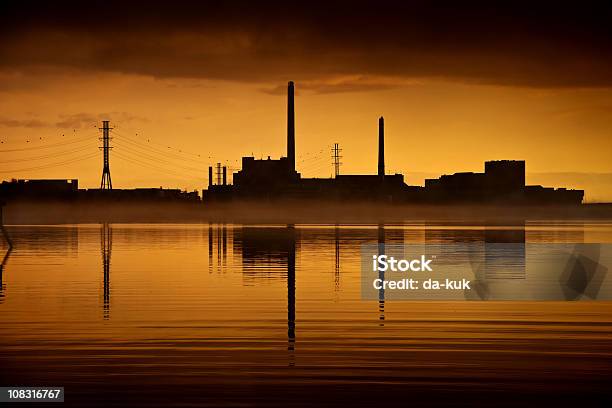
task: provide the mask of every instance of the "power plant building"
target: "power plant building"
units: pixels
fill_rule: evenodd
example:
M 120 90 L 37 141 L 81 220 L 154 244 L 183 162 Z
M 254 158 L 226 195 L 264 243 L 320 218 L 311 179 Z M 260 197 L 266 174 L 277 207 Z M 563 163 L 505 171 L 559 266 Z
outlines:
M 242 157 L 242 169 L 233 174 L 233 185 L 229 185 L 224 181 L 222 185 L 215 185 L 212 180 L 212 168 L 209 169 L 209 188 L 203 192 L 204 202 L 238 200 L 313 199 L 349 201 L 379 201 L 399 203 L 418 203 L 435 204 L 458 203 L 483 203 L 500 202 L 518 204 L 580 204 L 584 196 L 584 190 L 556 189 L 525 185 L 525 161 L 505 160 L 485 162 L 485 173 L 457 173 L 426 180 L 424 187 L 407 185 L 402 174 L 385 175 L 385 150 L 384 117 L 379 118 L 377 174 L 363 175 L 337 175 L 333 178 L 302 178 L 295 168 L 295 140 L 294 83 L 289 81 L 288 88 L 287 115 L 287 156 L 276 159 L 257 159 L 253 157 Z
M 482 173 L 462 172 L 425 180 L 424 186 L 408 186 L 402 174 L 387 174 L 385 163 L 385 119 L 381 116 L 378 121 L 377 160 L 376 171 L 371 174 L 339 174 L 338 147 L 336 143 L 334 159 L 336 169 L 334 178 L 303 178 L 296 168 L 295 99 L 295 84 L 289 81 L 287 100 L 287 153 L 285 157 L 260 159 L 250 156 L 242 158 L 241 169 L 233 174 L 233 184 L 228 184 L 227 167 L 217 164 L 215 181 L 213 177 L 213 166 L 208 169 L 209 185 L 202 195 L 202 202 L 294 200 L 321 200 L 345 202 L 372 201 L 390 203 L 427 204 L 484 203 L 551 205 L 577 205 L 583 203 L 584 190 L 525 185 L 525 160 L 508 160 L 486 161 Z M 39 180 L 32 179 L 4 181 L 0 184 L 0 201 L 72 200 L 79 201 L 134 201 L 145 202 L 154 201 L 201 202 L 198 193 L 171 189 L 155 188 L 111 189 L 108 165 L 108 121 L 103 121 L 105 138 L 104 171 L 107 175 L 108 185 L 103 182 L 100 189 L 79 189 L 77 179 Z

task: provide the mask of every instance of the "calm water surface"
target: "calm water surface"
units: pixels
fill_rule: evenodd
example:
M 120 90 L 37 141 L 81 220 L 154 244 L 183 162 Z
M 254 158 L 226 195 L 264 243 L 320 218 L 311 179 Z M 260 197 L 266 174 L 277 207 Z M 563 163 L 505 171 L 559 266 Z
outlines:
M 571 302 L 365 301 L 360 295 L 360 250 L 363 243 L 377 242 L 381 228 L 373 226 L 116 225 L 8 226 L 15 247 L 4 257 L 0 296 L 0 385 L 65 386 L 67 403 L 77 406 L 105 406 L 144 403 L 153 406 L 183 405 L 214 406 L 375 406 L 385 402 L 416 405 L 438 404 L 514 406 L 518 403 L 595 406 L 608 406 L 612 383 L 612 302 Z M 528 222 L 524 226 L 496 227 L 413 224 L 383 226 L 386 243 L 479 242 L 500 234 L 527 242 L 612 243 L 612 223 Z

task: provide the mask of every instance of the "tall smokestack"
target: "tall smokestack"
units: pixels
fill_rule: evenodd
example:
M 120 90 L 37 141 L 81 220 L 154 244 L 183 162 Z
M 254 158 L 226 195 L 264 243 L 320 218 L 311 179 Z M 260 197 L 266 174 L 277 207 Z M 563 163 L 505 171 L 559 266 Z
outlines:
M 225 166 L 223 166 L 222 171 L 223 171 L 222 178 L 222 183 L 224 186 L 227 185 L 227 167 Z
M 295 124 L 294 101 L 294 82 L 290 81 L 288 84 L 288 93 L 287 116 L 287 156 L 291 170 L 295 170 Z
M 213 170 L 212 166 L 209 166 L 209 187 L 213 185 Z
M 384 146 L 384 118 L 381 116 L 379 119 L 379 132 L 378 155 L 378 176 L 384 177 L 385 173 Z

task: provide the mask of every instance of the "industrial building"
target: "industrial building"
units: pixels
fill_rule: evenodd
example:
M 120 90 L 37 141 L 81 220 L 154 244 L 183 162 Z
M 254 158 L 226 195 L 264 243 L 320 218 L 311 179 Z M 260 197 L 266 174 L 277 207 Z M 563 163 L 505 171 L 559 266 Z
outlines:
M 285 157 L 260 159 L 251 156 L 242 158 L 242 168 L 233 174 L 233 184 L 227 182 L 227 168 L 217 164 L 217 181 L 213 181 L 213 168 L 209 166 L 209 185 L 202 195 L 203 203 L 239 201 L 303 200 L 321 200 L 341 202 L 374 202 L 420 204 L 487 204 L 491 203 L 549 205 L 576 205 L 582 203 L 585 191 L 525 185 L 525 161 L 511 160 L 487 161 L 483 173 L 463 172 L 425 180 L 424 186 L 408 186 L 402 174 L 385 174 L 385 122 L 383 117 L 379 117 L 377 150 L 378 154 L 377 171 L 372 174 L 339 175 L 338 146 L 335 146 L 336 170 L 334 178 L 303 178 L 296 168 L 295 109 L 295 85 L 289 81 L 287 105 L 287 153 Z M 110 135 L 109 121 L 105 120 L 102 127 L 103 172 L 100 189 L 78 189 L 78 180 L 19 180 L 3 181 L 0 185 L 0 201 L 25 200 L 138 201 L 146 202 L 165 201 L 199 202 L 200 198 L 197 192 L 158 188 L 113 189 L 109 169 Z
M 295 125 L 294 102 L 294 82 L 288 83 L 287 139 L 287 156 L 276 159 L 257 159 L 253 157 L 242 157 L 242 169 L 233 174 L 233 186 L 226 183 L 226 167 L 223 168 L 223 184 L 217 185 L 213 184 L 212 166 L 209 170 L 209 189 L 203 192 L 204 202 L 233 200 L 290 199 L 307 199 L 311 198 L 341 200 L 355 199 L 360 200 L 381 200 L 392 201 L 400 199 L 406 194 L 418 192 L 419 188 L 405 185 L 402 174 L 386 175 L 384 160 L 384 118 L 379 118 L 378 163 L 378 173 L 371 175 L 338 175 L 333 178 L 302 178 L 295 168 Z
M 424 187 L 407 185 L 402 174 L 385 175 L 385 158 L 384 117 L 379 118 L 378 151 L 377 173 L 365 175 L 337 175 L 333 178 L 302 178 L 295 166 L 295 136 L 294 83 L 289 81 L 287 108 L 287 155 L 278 159 L 257 159 L 253 157 L 242 157 L 242 169 L 233 174 L 233 184 L 227 184 L 227 169 L 223 166 L 223 182 L 214 184 L 212 167 L 209 168 L 209 187 L 203 193 L 204 203 L 238 200 L 316 199 L 342 201 L 377 201 L 397 203 L 434 204 L 469 203 L 550 204 L 568 205 L 582 203 L 584 190 L 557 189 L 525 185 L 525 161 L 505 160 L 485 162 L 485 173 L 466 172 L 444 175 L 437 179 L 426 179 Z
M 162 201 L 180 201 L 199 202 L 200 198 L 197 192 L 189 192 L 178 189 L 148 188 L 124 189 L 78 189 L 78 180 L 74 179 L 15 179 L 0 183 L 0 200 L 7 202 L 14 201 L 35 201 L 42 200 L 65 201 L 141 201 L 149 202 Z

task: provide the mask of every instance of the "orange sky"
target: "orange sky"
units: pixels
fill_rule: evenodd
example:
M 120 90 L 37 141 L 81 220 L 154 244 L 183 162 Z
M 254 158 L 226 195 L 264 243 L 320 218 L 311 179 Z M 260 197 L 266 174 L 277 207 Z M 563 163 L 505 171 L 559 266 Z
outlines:
M 127 8 L 106 26 L 90 25 L 93 16 L 103 19 L 108 8 L 90 9 L 71 8 L 28 9 L 13 5 L 2 28 L 0 80 L 0 178 L 78 178 L 82 187 L 99 187 L 102 167 L 95 128 L 106 118 L 115 126 L 111 164 L 113 187 L 157 186 L 202 189 L 207 183 L 207 166 L 219 161 L 236 170 L 243 155 L 279 157 L 285 153 L 286 111 L 286 80 L 296 80 L 296 143 L 297 167 L 304 177 L 329 177 L 332 173 L 330 146 L 338 142 L 343 150 L 341 173 L 372 173 L 376 171 L 377 117 L 383 114 L 386 120 L 386 169 L 404 174 L 409 184 L 422 184 L 424 178 L 460 171 L 482 171 L 485 159 L 525 159 L 529 182 L 586 189 L 586 201 L 612 200 L 612 83 L 605 18 L 607 13 L 570 9 L 553 16 L 533 10 L 533 20 L 524 20 L 518 32 L 512 16 L 524 16 L 519 7 L 508 9 L 502 18 L 487 8 L 430 10 L 426 5 L 415 11 L 393 1 L 387 16 L 370 16 L 368 2 L 358 2 L 349 10 L 337 4 L 324 12 L 317 8 L 288 13 L 271 8 L 257 13 L 193 3 L 194 10 L 160 13 Z M 444 21 L 433 33 L 425 21 Z M 356 36 L 355 26 L 364 32 Z
M 262 93 L 263 85 L 203 80 L 157 80 L 150 77 L 118 74 L 47 77 L 40 83 L 34 80 L 29 88 L 10 91 L 0 102 L 3 119 L 1 150 L 31 149 L 22 151 L 2 153 L 2 178 L 79 178 L 82 187 L 97 187 L 101 174 L 101 154 L 89 159 L 54 167 L 48 166 L 96 154 L 99 120 L 107 117 L 116 128 L 110 170 L 115 187 L 162 186 L 201 189 L 206 184 L 207 165 L 220 162 L 237 169 L 241 157 L 252 153 L 257 157 L 278 157 L 285 154 L 286 96 Z M 539 181 L 537 173 L 611 173 L 612 92 L 607 89 L 577 89 L 537 90 L 526 88 L 461 84 L 430 80 L 421 80 L 395 89 L 345 93 L 321 94 L 301 90 L 297 81 L 296 126 L 298 171 L 307 177 L 329 177 L 332 173 L 330 149 L 336 141 L 343 150 L 342 173 L 373 173 L 376 169 L 377 117 L 382 114 L 386 117 L 387 169 L 391 172 L 403 172 L 410 183 L 421 184 L 423 177 L 458 171 L 482 171 L 484 161 L 492 159 L 525 159 L 534 183 Z M 87 137 L 92 141 L 44 149 L 39 147 Z M 577 182 L 568 175 L 557 175 L 544 181 Z M 605 187 L 597 186 L 597 198 L 612 197 Z

